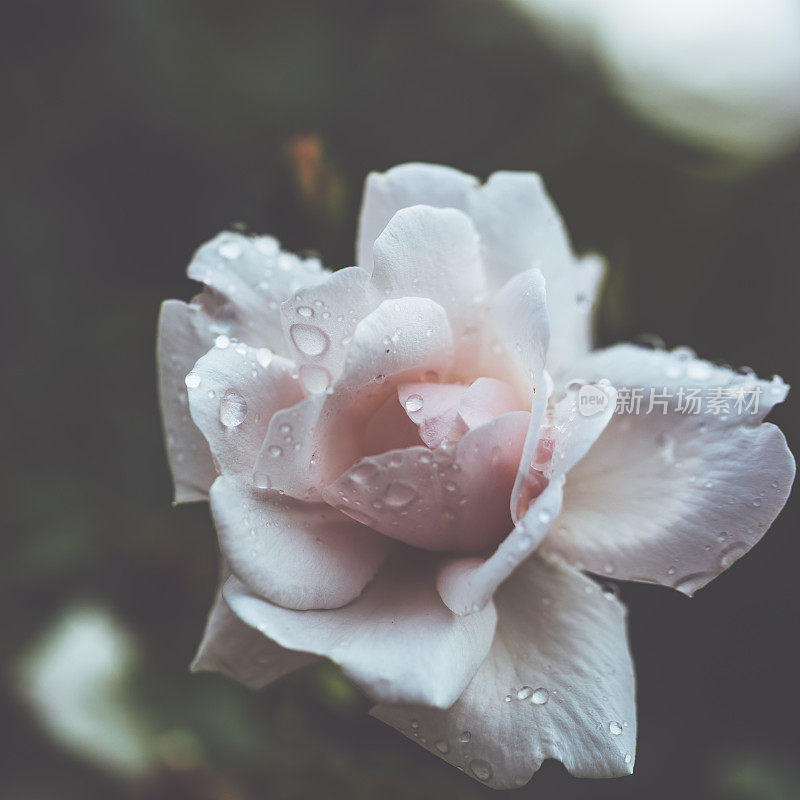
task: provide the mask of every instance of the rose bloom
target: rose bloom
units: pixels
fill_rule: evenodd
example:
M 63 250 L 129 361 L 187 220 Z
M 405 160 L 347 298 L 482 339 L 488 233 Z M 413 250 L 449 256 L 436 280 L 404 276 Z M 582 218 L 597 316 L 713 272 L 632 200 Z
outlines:
M 591 314 L 603 268 L 598 257 L 575 257 L 558 214 L 536 174 L 497 172 L 485 183 L 447 167 L 411 163 L 368 178 L 360 216 L 356 265 L 330 273 L 316 261 L 282 252 L 275 238 L 223 233 L 199 249 L 187 271 L 205 287 L 189 304 L 167 300 L 160 315 L 158 351 L 161 403 L 177 502 L 209 499 L 224 561 L 223 581 L 193 668 L 220 671 L 256 689 L 321 656 L 333 660 L 376 704 L 370 713 L 485 784 L 499 788 L 522 786 L 548 757 L 559 760 L 575 776 L 606 777 L 632 773 L 636 738 L 634 679 L 623 604 L 582 572 L 665 585 L 692 595 L 759 541 L 787 499 L 795 466 L 781 431 L 761 419 L 788 391 L 779 377 L 767 382 L 698 359 L 687 348 L 669 352 L 624 345 L 591 352 Z

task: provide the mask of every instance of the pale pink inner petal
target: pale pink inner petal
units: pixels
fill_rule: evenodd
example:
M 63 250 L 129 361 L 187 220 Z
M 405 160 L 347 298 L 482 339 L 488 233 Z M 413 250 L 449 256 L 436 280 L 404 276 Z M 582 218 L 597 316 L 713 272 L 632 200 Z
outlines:
M 408 417 L 418 426 L 420 438 L 429 447 L 434 448 L 447 441 L 452 442 L 457 441 L 469 430 L 458 414 L 458 403 L 467 390 L 465 386 L 457 384 L 419 383 L 406 383 L 398 386 L 398 398 Z
M 458 404 L 458 414 L 470 430 L 476 428 L 503 414 L 514 411 L 527 410 L 520 402 L 512 387 L 508 384 L 494 378 L 482 377 L 474 381 L 465 391 Z
M 456 444 L 447 443 L 434 450 L 421 446 L 392 451 L 359 460 L 324 490 L 322 499 L 355 519 L 390 537 L 427 550 L 474 554 L 485 552 L 503 540 L 513 526 L 509 506 L 509 500 L 519 464 L 529 420 L 529 412 L 520 411 L 506 414 L 468 433 Z
M 364 437 L 363 456 L 373 455 L 392 450 L 416 446 L 420 444 L 420 436 L 417 426 L 409 417 L 399 400 L 397 393 L 392 393 L 381 407 L 370 420 L 366 426 Z

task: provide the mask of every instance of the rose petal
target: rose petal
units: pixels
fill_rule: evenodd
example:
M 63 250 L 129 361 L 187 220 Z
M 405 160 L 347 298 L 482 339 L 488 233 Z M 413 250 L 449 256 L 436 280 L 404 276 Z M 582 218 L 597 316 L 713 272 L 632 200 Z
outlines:
M 469 370 L 474 360 L 474 338 L 477 332 L 476 317 L 479 305 L 484 302 L 485 285 L 477 235 L 469 217 L 456 209 L 439 209 L 428 206 L 414 206 L 397 211 L 375 242 L 372 282 L 376 290 L 385 297 L 422 296 L 434 300 L 446 310 L 452 328 L 457 359 L 456 369 Z
M 420 438 L 417 426 L 412 422 L 399 400 L 397 394 L 392 394 L 384 403 L 368 422 L 365 430 L 363 455 L 372 455 L 386 452 L 390 450 L 400 449 L 417 446 L 420 442 Z
M 526 508 L 520 506 L 517 510 L 517 524 L 487 560 L 453 559 L 442 564 L 437 580 L 437 587 L 444 601 L 455 613 L 467 614 L 481 608 L 490 600 L 498 586 L 512 574 L 542 543 L 562 509 L 563 491 L 567 473 L 583 458 L 609 423 L 615 407 L 616 393 L 612 386 L 604 386 L 603 391 L 608 395 L 608 404 L 602 412 L 591 416 L 583 416 L 578 411 L 578 395 L 573 391 L 555 406 L 552 434 L 553 441 L 553 457 L 546 476 L 549 481 L 543 491 L 541 482 L 535 486 L 536 495 Z M 524 454 L 516 481 L 522 486 L 521 499 L 528 494 L 530 459 Z M 539 431 L 534 435 L 529 428 L 525 446 L 532 438 L 539 441 Z
M 397 211 L 407 207 L 422 204 L 443 208 L 465 209 L 469 192 L 478 185 L 477 179 L 452 168 L 432 164 L 410 163 L 395 167 L 384 173 L 370 173 L 366 179 L 359 221 L 357 252 L 357 264 L 370 273 L 373 267 L 373 244 Z
M 358 324 L 350 347 L 342 376 L 331 388 L 330 393 L 310 397 L 293 407 L 276 413 L 271 421 L 254 473 L 257 485 L 275 487 L 298 499 L 319 500 L 323 489 L 364 453 L 364 433 L 369 419 L 394 392 L 399 383 L 417 380 L 432 371 L 446 377 L 453 359 L 452 336 L 444 310 L 433 301 L 421 298 L 405 298 L 394 301 L 386 301 Z M 389 348 L 383 341 L 389 335 L 397 335 Z
M 634 673 L 626 640 L 624 607 L 612 596 L 571 568 L 533 557 L 497 592 L 498 625 L 491 651 L 466 690 L 449 710 L 378 705 L 370 713 L 445 760 L 496 789 L 524 786 L 545 759 L 552 758 L 562 762 L 571 774 L 581 777 L 613 777 L 632 773 L 635 754 L 636 726 Z
M 202 282 L 213 289 L 217 299 L 213 311 L 217 333 L 237 338 L 257 347 L 265 346 L 282 355 L 289 355 L 282 332 L 279 306 L 292 293 L 303 287 L 316 284 L 329 274 L 316 259 L 302 259 L 292 254 L 281 251 L 278 242 L 272 237 L 249 237 L 233 232 L 222 232 L 197 250 L 187 270 L 189 277 Z
M 190 417 L 185 379 L 197 359 L 212 346 L 214 336 L 208 329 L 206 320 L 200 307 L 169 299 L 162 304 L 158 325 L 157 357 L 159 380 L 159 397 L 169 462 L 174 482 L 175 503 L 191 502 L 206 499 L 210 487 L 217 475 L 207 442 Z
M 465 391 L 458 404 L 458 414 L 470 430 L 476 428 L 502 415 L 514 411 L 524 410 L 514 390 L 506 383 L 493 378 L 482 377 L 476 380 Z
M 512 526 L 508 500 L 517 471 L 528 420 L 528 412 L 512 412 L 466 434 L 456 445 L 431 451 L 424 447 L 409 448 L 359 460 L 322 493 L 326 502 L 385 535 L 426 550 L 478 553 L 497 543 Z
M 288 348 L 293 358 L 300 367 L 300 376 L 310 393 L 315 394 L 325 390 L 328 384 L 340 376 L 345 362 L 348 347 L 358 323 L 379 305 L 383 299 L 372 284 L 369 273 L 357 267 L 349 267 L 328 275 L 323 281 L 298 291 L 281 305 L 281 312 L 283 329 Z
M 794 476 L 794 461 L 781 432 L 770 424 L 758 424 L 768 408 L 787 393 L 783 382 L 759 382 L 682 354 L 656 352 L 625 346 L 599 352 L 595 364 L 583 365 L 593 373 L 605 373 L 620 387 L 634 388 L 644 385 L 670 395 L 663 410 L 660 404 L 647 414 L 645 402 L 639 414 L 617 415 L 597 443 L 568 476 L 563 513 L 542 546 L 542 552 L 557 553 L 586 569 L 618 578 L 668 585 L 690 595 L 718 575 L 759 541 L 786 502 Z M 680 384 L 698 387 L 706 404 L 718 386 L 747 391 L 758 389 L 763 400 L 759 414 L 680 413 L 677 390 Z M 635 375 L 641 376 L 637 383 L 627 381 Z
M 548 358 L 548 370 L 556 377 L 587 353 L 590 340 L 591 313 L 602 274 L 602 262 L 595 256 L 579 260 L 573 254 L 563 222 L 545 189 L 540 176 L 534 173 L 497 172 L 493 174 L 484 186 L 470 195 L 468 212 L 474 220 L 481 239 L 482 253 L 487 273 L 487 281 L 498 287 L 524 269 L 534 267 L 542 270 L 547 286 L 547 300 L 552 326 L 552 346 Z
M 191 666 L 192 672 L 218 672 L 236 680 L 253 690 L 261 689 L 276 680 L 315 661 L 314 656 L 285 649 L 241 621 L 231 610 L 220 594 L 217 598 L 208 619 L 202 642 Z
M 295 609 L 337 608 L 353 600 L 373 577 L 390 552 L 391 542 L 326 505 L 312 505 L 250 486 L 238 480 L 221 475 L 210 489 L 210 501 L 221 549 L 233 574 L 256 594 L 276 604 Z
M 188 390 L 190 409 L 193 421 L 206 438 L 221 472 L 226 474 L 243 475 L 250 479 L 255 461 L 264 441 L 270 419 L 277 410 L 295 405 L 303 399 L 304 394 L 297 378 L 293 362 L 273 354 L 266 348 L 251 348 L 240 342 L 235 345 L 223 341 L 225 347 L 215 346 L 194 365 Z
M 466 386 L 459 384 L 422 383 L 406 383 L 398 386 L 398 400 L 408 416 L 419 428 L 419 436 L 428 447 L 434 448 L 447 441 L 456 443 L 469 428 L 459 416 L 458 403 L 467 390 Z
M 225 599 L 241 620 L 264 633 L 283 647 L 330 658 L 374 700 L 389 703 L 415 703 L 438 708 L 447 708 L 456 700 L 469 682 L 491 647 L 496 621 L 495 607 L 489 606 L 480 614 L 465 618 L 455 616 L 442 604 L 433 587 L 432 565 L 426 560 L 409 554 L 391 559 L 358 599 L 338 610 L 294 611 L 276 606 L 254 596 L 232 577 L 223 589 Z

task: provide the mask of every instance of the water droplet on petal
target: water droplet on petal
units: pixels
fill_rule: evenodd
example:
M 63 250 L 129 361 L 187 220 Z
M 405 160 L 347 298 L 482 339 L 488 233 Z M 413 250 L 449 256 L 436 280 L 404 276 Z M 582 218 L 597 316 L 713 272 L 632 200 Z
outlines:
M 470 742 L 471 738 L 471 732 L 469 731 L 463 731 L 459 737 L 459 741 L 463 743 L 467 743 Z
M 219 414 L 220 421 L 225 427 L 232 428 L 241 425 L 246 416 L 247 410 L 247 404 L 244 398 L 236 392 L 232 391 L 227 391 L 220 401 Z
M 291 339 L 300 352 L 308 356 L 318 356 L 324 354 L 328 349 L 330 342 L 328 336 L 322 330 L 315 326 L 297 323 L 291 326 L 289 331 Z
M 331 377 L 328 371 L 323 367 L 306 364 L 300 367 L 299 374 L 301 382 L 307 391 L 312 394 L 319 394 L 325 391 L 328 387 L 331 381 Z
M 415 489 L 408 484 L 398 481 L 394 481 L 388 485 L 384 500 L 387 506 L 396 509 L 404 508 L 417 498 L 417 493 Z
M 472 771 L 478 779 L 485 781 L 489 780 L 493 774 L 491 766 L 486 762 L 482 760 L 475 760 L 471 762 L 470 767 Z
M 421 395 L 417 394 L 412 394 L 405 400 L 405 408 L 408 413 L 414 413 L 420 411 L 423 407 L 423 399 Z
M 440 753 L 445 754 L 449 751 L 449 746 L 446 740 L 442 739 L 435 742 L 434 745 Z
M 354 482 L 363 485 L 369 482 L 375 475 L 377 471 L 377 467 L 374 462 L 369 461 L 365 461 L 353 467 L 349 474 L 350 479 Z
M 608 728 L 611 734 L 616 736 L 622 734 L 623 729 L 620 723 L 616 721 L 610 721 Z
M 529 686 L 523 686 L 518 690 L 517 695 L 517 699 L 522 700 L 526 699 L 532 695 L 533 689 Z
M 200 385 L 201 381 L 200 377 L 197 373 L 191 372 L 185 376 L 185 384 L 188 388 L 192 389 L 196 388 Z
M 281 456 L 283 451 L 279 446 L 275 445 L 271 445 L 268 449 L 269 454 L 274 458 L 277 458 Z
M 539 687 L 532 692 L 531 699 L 531 703 L 535 705 L 545 705 L 548 701 L 550 696 L 550 692 L 545 688 Z
M 268 348 L 259 348 L 256 352 L 256 359 L 261 367 L 265 368 L 269 366 L 273 358 L 273 352 Z
M 307 306 L 301 306 L 297 308 L 297 314 L 303 317 L 309 318 L 314 315 L 313 309 Z
M 215 346 L 220 349 L 225 349 L 230 345 L 230 340 L 228 336 L 224 334 L 221 334 L 216 337 L 215 342 Z

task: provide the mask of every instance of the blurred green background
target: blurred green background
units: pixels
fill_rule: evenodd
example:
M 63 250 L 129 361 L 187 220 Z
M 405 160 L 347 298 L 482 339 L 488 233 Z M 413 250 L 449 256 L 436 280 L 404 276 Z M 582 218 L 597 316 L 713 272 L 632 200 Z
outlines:
M 312 667 L 256 695 L 218 676 L 187 673 L 215 588 L 218 555 L 206 505 L 171 508 L 171 484 L 164 456 L 155 391 L 154 338 L 157 307 L 164 297 L 189 298 L 197 289 L 182 273 L 195 247 L 232 222 L 277 235 L 287 249 L 318 251 L 328 266 L 351 265 L 360 187 L 367 172 L 410 160 L 441 161 L 484 177 L 499 168 L 540 171 L 566 219 L 577 248 L 604 252 L 611 265 L 598 321 L 602 344 L 655 332 L 669 345 L 689 344 L 704 356 L 797 382 L 800 168 L 798 152 L 754 169 L 680 145 L 648 129 L 617 103 L 588 64 L 563 58 L 516 10 L 491 0 L 229 2 L 130 0 L 51 2 L 3 2 L 0 236 L 4 280 L 2 497 L 0 748 L 0 797 L 26 800 L 45 798 L 473 798 L 497 796 L 365 715 L 369 704 L 330 667 Z M 794 501 L 755 551 L 692 600 L 649 586 L 623 585 L 638 676 L 639 744 L 635 776 L 617 781 L 578 781 L 549 762 L 519 796 L 571 798 L 705 798 L 782 800 L 800 795 L 797 755 L 800 675 L 797 506 Z M 71 608 L 99 608 L 80 646 L 55 651 L 58 667 L 49 683 L 53 708 L 69 710 L 94 642 L 117 625 L 123 670 L 79 688 L 76 701 L 125 734 L 106 741 L 113 754 L 84 758 L 53 736 L 24 700 L 46 635 Z M 791 397 L 773 416 L 797 451 L 800 424 Z

